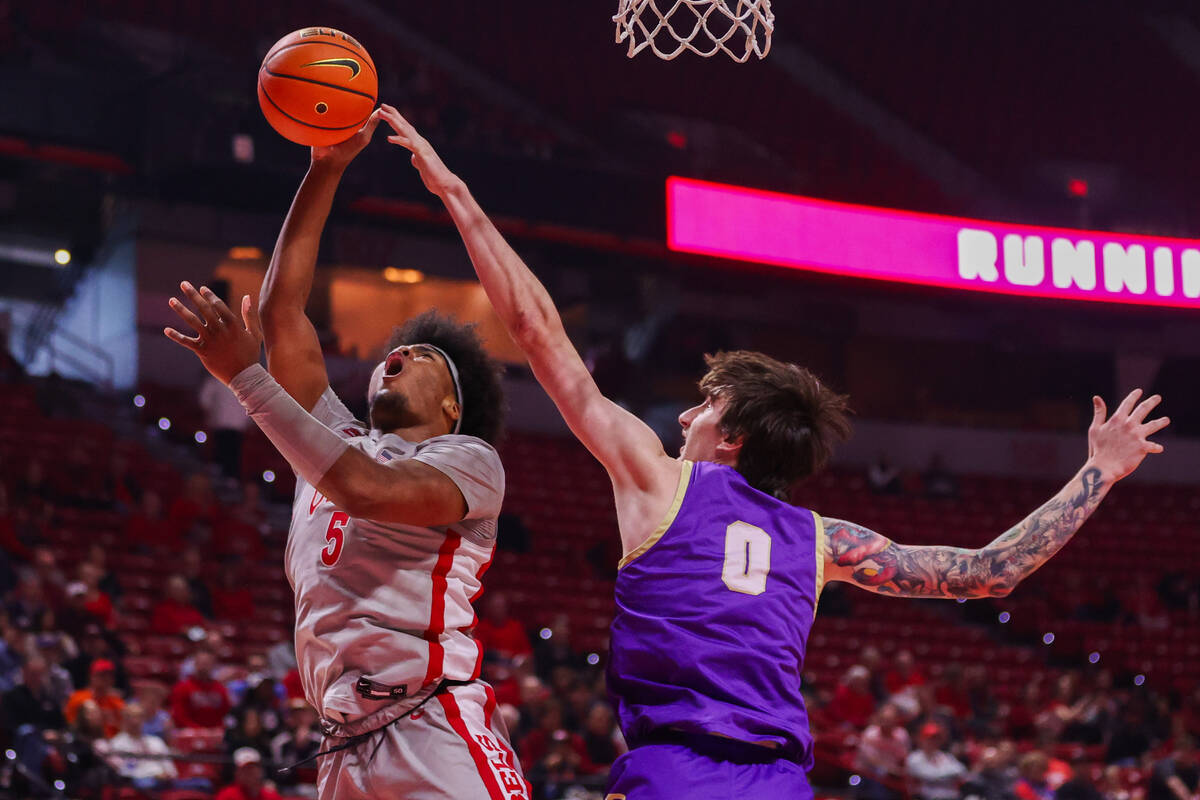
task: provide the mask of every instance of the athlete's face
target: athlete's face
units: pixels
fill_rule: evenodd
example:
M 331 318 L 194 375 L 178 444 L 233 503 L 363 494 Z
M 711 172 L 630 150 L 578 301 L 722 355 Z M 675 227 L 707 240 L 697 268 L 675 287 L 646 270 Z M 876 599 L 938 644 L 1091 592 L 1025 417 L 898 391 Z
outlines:
M 403 345 L 391 351 L 377 369 L 379 388 L 371 402 L 370 414 L 372 427 L 385 431 L 416 427 L 440 421 L 446 421 L 447 433 L 452 429 L 460 411 L 455 395 L 453 380 L 445 359 L 433 348 L 421 345 Z
M 682 413 L 679 417 L 684 442 L 681 448 L 680 457 L 690 461 L 706 461 L 736 466 L 740 443 L 730 442 L 721 429 L 720 422 L 726 407 L 726 401 L 719 396 L 706 395 L 703 402 Z

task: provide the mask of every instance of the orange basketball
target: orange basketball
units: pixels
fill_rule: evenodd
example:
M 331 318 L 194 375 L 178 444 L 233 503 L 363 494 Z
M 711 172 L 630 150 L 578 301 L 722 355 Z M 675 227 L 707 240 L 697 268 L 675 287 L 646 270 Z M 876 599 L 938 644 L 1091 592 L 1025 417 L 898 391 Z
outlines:
M 274 129 L 291 141 L 308 146 L 328 146 L 348 139 L 362 127 L 375 107 L 378 93 L 378 78 L 372 59 L 359 42 L 347 34 L 334 29 L 314 27 L 298 30 L 282 38 L 269 50 L 258 73 L 258 99 L 264 115 Z

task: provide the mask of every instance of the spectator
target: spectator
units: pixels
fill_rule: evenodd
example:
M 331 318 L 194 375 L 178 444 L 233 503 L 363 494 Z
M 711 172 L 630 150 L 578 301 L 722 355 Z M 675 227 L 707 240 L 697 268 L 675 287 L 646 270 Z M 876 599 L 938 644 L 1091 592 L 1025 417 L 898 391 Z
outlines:
M 854 665 L 848 670 L 836 690 L 828 708 L 829 715 L 836 721 L 855 729 L 863 729 L 876 710 L 876 699 L 870 690 L 871 674 L 864 665 Z
M 942 749 L 945 737 L 942 728 L 934 723 L 925 723 L 919 732 L 918 739 L 919 748 L 908 755 L 905 765 L 912 787 L 914 800 L 955 800 L 960 796 L 959 788 L 966 775 L 966 768 L 953 756 Z
M 111 600 L 115 601 L 122 595 L 123 591 L 115 574 L 108 568 L 107 559 L 107 550 L 102 544 L 94 543 L 89 546 L 84 562 L 93 566 L 99 573 L 97 584 L 98 589 L 108 595 Z
M 568 796 L 568 792 L 576 796 L 584 790 L 579 784 L 580 769 L 583 759 L 573 741 L 573 736 L 563 728 L 549 733 L 545 754 L 538 760 L 530 771 L 529 779 L 535 787 L 540 787 L 542 796 L 550 800 L 559 800 Z
M 867 470 L 867 483 L 872 492 L 881 495 L 897 495 L 901 493 L 902 488 L 899 470 L 891 464 L 886 455 L 881 453 L 876 461 Z
M 1058 787 L 1054 793 L 1054 800 L 1106 800 L 1093 779 L 1091 765 L 1086 759 L 1079 759 L 1074 764 L 1071 778 Z
M 93 625 L 98 625 L 102 628 L 108 627 L 88 608 L 89 600 L 89 589 L 83 582 L 76 581 L 66 585 L 64 605 L 58 609 L 55 616 L 56 626 L 74 639 L 81 638 L 85 629 Z M 108 607 L 111 616 L 111 603 Z M 93 606 L 98 604 L 93 601 Z
M 76 688 L 69 673 L 62 665 L 65 635 L 58 633 L 41 633 L 33 641 L 37 656 L 42 658 L 46 663 L 49 688 L 58 708 L 63 708 Z
M 974 771 L 968 775 L 963 788 L 963 797 L 981 800 L 1010 800 L 1013 796 L 1012 790 L 1017 778 L 1016 772 L 1012 765 L 1016 750 L 1011 742 L 1006 741 L 997 745 L 984 748 L 976 762 Z
M 138 789 L 164 789 L 178 776 L 174 764 L 168 756 L 170 752 L 165 742 L 157 736 L 145 734 L 143 730 L 145 715 L 141 706 L 135 700 L 124 707 L 121 720 L 121 729 L 114 737 L 96 746 L 114 770 Z
M 1155 764 L 1151 773 L 1147 794 L 1147 800 L 1193 800 L 1200 789 L 1200 765 L 1197 761 L 1195 742 L 1187 736 L 1182 736 L 1177 739 L 1173 753 Z
M 171 696 L 172 720 L 178 728 L 217 728 L 223 726 L 225 715 L 229 713 L 231 706 L 228 694 L 224 686 L 212 676 L 217 661 L 211 650 L 206 648 L 198 651 L 194 657 L 194 674 L 176 683 Z
M 281 800 L 280 795 L 273 789 L 265 785 L 261 754 L 251 748 L 242 748 L 234 751 L 233 758 L 235 771 L 233 783 L 223 788 L 217 794 L 214 800 Z
M 940 453 L 934 453 L 923 477 L 925 491 L 928 496 L 938 498 L 953 498 L 958 496 L 958 481 L 948 470 Z
M 47 662 L 39 656 L 34 656 L 26 661 L 22 669 L 22 683 L 3 694 L 0 704 L 4 727 L 10 737 L 20 762 L 36 774 L 41 774 L 48 750 L 48 746 L 66 726 L 66 721 L 51 688 Z
M 205 423 L 208 428 L 213 445 L 214 460 L 220 467 L 225 478 L 237 479 L 241 473 L 241 454 L 244 435 L 250 421 L 247 413 L 230 390 L 223 383 L 207 374 L 199 393 L 198 401 L 205 414 Z
M 150 627 L 153 632 L 160 635 L 179 635 L 194 627 L 203 627 L 206 623 L 205 618 L 193 604 L 187 580 L 181 574 L 174 574 L 167 578 L 165 596 L 154 608 Z
M 159 681 L 151 680 L 145 680 L 139 682 L 136 688 L 136 699 L 143 711 L 143 727 L 142 732 L 146 735 L 156 736 L 167 742 L 175 730 L 170 713 L 163 707 L 168 695 L 168 688 Z
M 78 640 L 80 649 L 78 654 L 65 662 L 64 666 L 70 676 L 75 687 L 82 688 L 88 684 L 92 664 L 98 659 L 103 659 L 114 663 L 117 668 L 117 685 L 123 685 L 122 672 L 117 653 L 100 627 L 94 623 L 85 627 L 81 636 Z
M 115 688 L 115 663 L 106 659 L 97 659 L 91 664 L 89 672 L 90 678 L 88 686 L 73 693 L 63 711 L 68 724 L 75 725 L 82 705 L 89 702 L 94 703 L 99 714 L 104 738 L 110 738 L 120 730 L 121 713 L 125 702 Z
M 198 544 L 205 544 L 209 541 L 213 529 L 220 518 L 220 510 L 207 475 L 197 472 L 188 476 L 185 483 L 184 492 L 171 503 L 167 516 L 174 528 L 184 537 Z
M 204 575 L 205 561 L 200 548 L 194 545 L 190 545 L 182 552 L 182 568 L 181 572 L 187 583 L 193 604 L 202 615 L 209 619 L 214 618 L 213 603 L 208 583 Z
M 617 727 L 614 713 L 610 705 L 604 701 L 598 701 L 593 704 L 587 715 L 582 737 L 586 759 L 586 773 L 606 772 L 615 760 L 627 750 L 624 739 Z
M 248 584 L 242 577 L 240 569 L 233 565 L 227 565 L 220 573 L 218 584 L 211 591 L 212 607 L 215 618 L 235 621 L 252 619 L 255 614 L 255 602 Z
M 1047 781 L 1047 774 L 1049 766 L 1049 759 L 1045 754 L 1039 751 L 1032 751 L 1023 755 L 1018 762 L 1018 769 L 1019 777 L 1014 787 L 1014 794 L 1018 800 L 1053 800 L 1054 794 Z
M 550 624 L 539 636 L 533 644 L 534 661 L 538 675 L 544 679 L 548 678 L 557 667 L 564 666 L 570 668 L 577 668 L 582 666 L 581 660 L 572 647 L 569 617 L 565 612 L 554 615 Z
M 911 687 L 923 686 L 926 682 L 925 676 L 917 667 L 912 653 L 907 650 L 900 650 L 896 655 L 893 668 L 887 672 L 884 682 L 889 694 L 897 694 Z
M 899 797 L 898 786 L 904 775 L 904 769 L 911 747 L 909 735 L 899 723 L 900 715 L 895 706 L 886 703 L 874 716 L 871 724 L 863 732 L 860 738 L 855 760 L 856 767 L 861 774 L 862 780 L 855 795 L 861 800 L 894 800 Z
M 482 643 L 485 650 L 509 659 L 519 655 L 529 655 L 533 650 L 523 627 L 517 620 L 509 616 L 509 608 L 506 596 L 499 592 L 491 592 L 483 600 L 484 615 L 474 631 L 475 638 Z
M 65 763 L 65 780 L 70 796 L 96 797 L 101 788 L 112 786 L 116 781 L 115 773 L 98 751 L 97 746 L 107 738 L 106 731 L 108 726 L 105 720 L 107 716 L 95 700 L 87 700 L 79 704 L 77 714 L 68 734 L 56 746 Z M 119 710 L 115 718 L 120 718 Z
M 269 530 L 261 502 L 261 487 L 256 481 L 243 481 L 239 503 L 228 509 L 222 523 L 214 534 L 214 552 L 226 560 L 235 560 L 247 563 L 257 563 L 265 557 L 263 538 Z
M 83 608 L 92 615 L 101 627 L 106 630 L 112 630 L 115 623 L 115 613 L 112 599 L 100 586 L 101 579 L 105 576 L 103 570 L 94 563 L 84 561 L 78 567 L 78 580 L 86 589 L 83 600 Z
M 162 499 L 156 492 L 148 490 L 142 493 L 140 501 L 135 512 L 128 517 L 125 524 L 125 540 L 143 552 L 160 553 L 176 553 L 182 545 L 182 531 L 171 522 L 164 513 Z
M 290 701 L 284 730 L 271 741 L 271 754 L 276 765 L 281 768 L 287 767 L 307 761 L 320 751 L 323 738 L 318 726 L 316 713 L 306 701 L 297 699 Z M 279 785 L 289 787 L 307 783 L 313 785 L 316 781 L 316 770 L 310 762 L 303 767 L 288 770 L 279 777 Z
M 239 749 L 248 748 L 254 749 L 265 759 L 270 758 L 272 752 L 271 748 L 273 736 L 268 728 L 264 725 L 262 716 L 259 710 L 253 707 L 246 707 L 235 712 L 236 721 L 234 726 L 225 731 L 225 744 L 227 752 L 231 754 Z
M 115 451 L 110 459 L 109 470 L 104 479 L 101 494 L 107 505 L 122 513 L 127 513 L 138 505 L 142 492 L 142 488 L 139 482 L 129 469 L 129 459 L 122 451 Z

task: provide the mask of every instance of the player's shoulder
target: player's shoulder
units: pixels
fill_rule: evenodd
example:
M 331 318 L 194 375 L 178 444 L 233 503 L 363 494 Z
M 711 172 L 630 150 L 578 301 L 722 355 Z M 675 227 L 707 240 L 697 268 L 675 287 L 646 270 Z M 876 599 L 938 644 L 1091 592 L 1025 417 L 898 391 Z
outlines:
M 446 434 L 426 439 L 416 444 L 415 454 L 420 454 L 424 452 L 447 451 L 454 451 L 471 452 L 480 457 L 499 460 L 499 455 L 493 445 L 478 437 L 460 434 Z

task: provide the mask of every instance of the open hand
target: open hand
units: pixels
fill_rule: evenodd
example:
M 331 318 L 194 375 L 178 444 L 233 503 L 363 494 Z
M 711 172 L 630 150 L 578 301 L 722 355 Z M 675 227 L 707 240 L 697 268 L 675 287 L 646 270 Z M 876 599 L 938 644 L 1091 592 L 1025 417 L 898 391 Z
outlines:
M 262 328 L 256 307 L 249 295 L 244 296 L 242 302 L 242 321 L 238 320 L 229 307 L 206 286 L 197 291 L 191 283 L 184 281 L 180 286 L 184 294 L 196 308 L 196 312 L 175 297 L 171 297 L 167 304 L 197 333 L 191 338 L 173 328 L 165 328 L 164 333 L 170 340 L 194 352 L 208 371 L 226 385 L 243 370 L 258 362 L 263 338 Z
M 382 104 L 379 112 L 382 119 L 388 123 L 394 133 L 388 137 L 388 142 L 404 147 L 412 153 L 412 163 L 417 169 L 427 189 L 441 198 L 451 189 L 461 182 L 444 164 L 430 143 L 417 132 L 414 126 L 410 123 L 393 106 Z
M 1094 417 L 1088 432 L 1089 460 L 1101 469 L 1114 480 L 1119 480 L 1134 471 L 1148 454 L 1163 452 L 1163 445 L 1148 440 L 1149 436 L 1165 428 L 1170 422 L 1169 418 L 1161 417 L 1146 422 L 1147 415 L 1163 400 L 1160 395 L 1154 395 L 1138 403 L 1143 393 L 1141 389 L 1135 389 L 1122 401 L 1110 418 L 1106 418 L 1106 407 L 1102 398 L 1094 396 Z
M 358 132 L 348 139 L 335 145 L 311 147 L 311 159 L 313 163 L 320 163 L 339 168 L 345 168 L 369 143 L 380 121 L 380 109 L 376 109 Z

